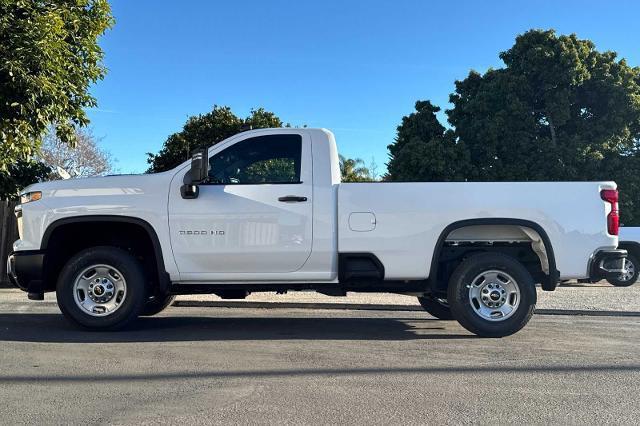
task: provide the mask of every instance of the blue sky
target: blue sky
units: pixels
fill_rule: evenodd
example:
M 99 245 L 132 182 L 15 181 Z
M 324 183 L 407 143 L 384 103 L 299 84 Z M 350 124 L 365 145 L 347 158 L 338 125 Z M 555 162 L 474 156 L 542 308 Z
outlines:
M 99 107 L 88 111 L 94 134 L 102 139 L 102 146 L 114 155 L 120 173 L 142 172 L 147 168 L 145 152 L 157 152 L 168 135 L 181 129 L 188 116 L 209 111 L 214 104 L 230 106 L 237 115 L 247 116 L 251 108 L 264 107 L 292 124 L 333 129 L 341 154 L 361 158 L 368 162 L 374 157 L 381 173 L 387 160 L 387 148 L 403 115 L 410 113 L 417 99 L 429 99 L 446 110 L 455 80 L 464 78 L 472 68 L 479 71 L 501 66 L 498 53 L 511 47 L 516 35 L 532 28 L 553 29 L 593 40 L 599 50 L 615 50 L 633 66 L 640 66 L 640 24 L 640 2 L 572 1 L 351 1 L 187 1 L 111 0 L 116 25 L 99 41 L 106 54 L 107 77 L 91 88 Z

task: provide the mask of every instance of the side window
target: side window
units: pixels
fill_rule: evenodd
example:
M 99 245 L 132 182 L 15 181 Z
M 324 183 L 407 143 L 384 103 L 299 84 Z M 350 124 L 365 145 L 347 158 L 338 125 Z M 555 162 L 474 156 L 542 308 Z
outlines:
M 274 135 L 260 136 L 239 142 L 211 157 L 209 161 L 210 165 L 209 173 L 210 183 L 227 184 L 275 184 L 300 183 L 300 170 L 302 141 L 300 135 L 284 134 L 286 135 Z

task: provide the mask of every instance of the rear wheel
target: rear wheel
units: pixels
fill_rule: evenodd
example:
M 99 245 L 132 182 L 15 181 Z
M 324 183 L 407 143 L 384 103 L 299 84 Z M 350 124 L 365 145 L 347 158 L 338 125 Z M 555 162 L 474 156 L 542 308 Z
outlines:
M 451 312 L 447 299 L 433 297 L 431 296 L 425 296 L 421 297 L 418 297 L 418 301 L 424 309 L 426 311 L 431 315 L 439 319 L 444 320 L 453 320 L 454 318 Z
M 619 287 L 625 287 L 633 285 L 638 279 L 638 276 L 640 272 L 640 264 L 637 257 L 629 253 L 625 262 L 625 272 L 622 273 L 615 278 L 611 278 L 607 280 L 610 284 Z
M 138 316 L 147 298 L 143 270 L 138 261 L 126 251 L 117 248 L 104 246 L 86 249 L 72 257 L 63 268 L 59 276 L 56 289 L 56 294 L 59 307 L 64 315 L 73 322 L 87 328 L 98 330 L 110 330 L 122 328 Z
M 531 276 L 525 267 L 519 262 L 511 257 L 497 253 L 481 253 L 468 258 L 459 265 L 451 276 L 448 291 L 448 300 L 453 315 L 458 322 L 469 331 L 483 337 L 502 337 L 510 335 L 522 329 L 528 322 L 533 314 L 537 298 L 535 285 Z

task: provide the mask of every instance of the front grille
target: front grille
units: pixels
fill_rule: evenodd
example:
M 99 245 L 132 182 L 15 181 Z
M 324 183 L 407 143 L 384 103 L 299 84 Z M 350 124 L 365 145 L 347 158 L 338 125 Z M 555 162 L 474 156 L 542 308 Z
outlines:
M 19 238 L 22 239 L 23 237 L 23 221 L 21 213 L 17 218 L 18 232 Z
M 8 257 L 6 267 L 6 272 L 9 277 L 14 278 L 15 278 L 15 257 L 12 255 Z
M 22 211 L 22 207 L 19 203 L 15 208 L 14 212 L 17 220 L 19 239 L 23 239 L 23 224 Z

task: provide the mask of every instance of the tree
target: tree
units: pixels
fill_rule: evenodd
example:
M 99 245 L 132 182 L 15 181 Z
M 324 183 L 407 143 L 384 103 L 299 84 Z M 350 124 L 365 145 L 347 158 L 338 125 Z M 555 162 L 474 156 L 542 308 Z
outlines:
M 64 170 L 74 177 L 89 177 L 105 175 L 114 172 L 114 162 L 110 153 L 101 148 L 93 134 L 88 130 L 78 129 L 75 136 L 76 142 L 75 147 L 71 147 L 54 134 L 50 133 L 45 136 L 39 154 L 34 158 L 52 169 L 52 175 L 48 178 L 53 179 L 60 177 L 56 172 L 58 167 Z
M 19 160 L 9 165 L 6 171 L 0 171 L 0 199 L 8 199 L 15 198 L 20 190 L 31 184 L 42 181 L 60 179 L 60 175 L 57 170 L 58 166 L 74 177 L 89 177 L 103 175 L 114 172 L 114 162 L 110 154 L 99 146 L 95 138 L 89 130 L 78 129 L 75 137 L 77 141 L 76 146 L 72 147 L 58 138 L 53 132 L 45 135 L 39 153 L 27 161 Z
M 381 175 L 380 177 L 379 169 L 378 165 L 374 157 L 372 156 L 368 165 L 367 164 L 367 168 L 369 171 L 369 175 L 371 179 L 371 180 L 375 182 L 380 181 Z
M 59 138 L 66 143 L 74 143 L 74 128 L 87 125 L 89 121 L 83 108 L 96 106 L 96 100 L 88 93 L 89 86 L 104 77 L 105 69 L 102 63 L 103 53 L 96 41 L 114 23 L 107 0 L 43 1 L 0 0 L 0 169 L 5 170 L 18 159 L 25 160 L 39 149 L 42 138 L 49 126 L 53 125 Z
M 343 155 L 339 155 L 339 164 L 341 175 L 341 180 L 344 182 L 365 182 L 374 180 L 368 168 L 364 166 L 364 162 L 362 159 L 358 158 L 353 159 L 344 157 Z
M 165 171 L 170 169 L 189 159 L 194 149 L 212 146 L 250 126 L 254 128 L 282 127 L 283 123 L 276 115 L 261 108 L 252 110 L 247 118 L 241 119 L 234 114 L 229 107 L 214 106 L 211 112 L 188 118 L 186 123 L 181 131 L 170 135 L 164 143 L 162 149 L 156 154 L 148 153 L 149 173 Z
M 640 221 L 640 68 L 629 66 L 624 59 L 618 60 L 615 52 L 599 52 L 591 41 L 578 39 L 577 35 L 559 36 L 553 31 L 532 30 L 518 36 L 512 48 L 500 54 L 505 66 L 482 74 L 471 71 L 465 80 L 457 81 L 455 91 L 449 98 L 454 107 L 446 112 L 452 129 L 443 131 L 434 124 L 435 113 L 405 117 L 390 155 L 388 179 L 399 180 L 415 173 L 421 180 L 435 180 L 432 175 L 438 175 L 438 180 L 521 181 L 616 180 L 620 187 L 623 221 L 628 224 Z M 405 133 L 420 136 L 414 129 L 419 126 L 435 129 L 434 136 L 428 134 L 409 147 Z M 424 170 L 435 167 L 435 173 Z
M 31 184 L 42 181 L 47 179 L 51 172 L 51 169 L 42 163 L 34 161 L 24 161 L 20 160 L 9 165 L 6 170 L 0 172 L 0 200 L 16 199 L 20 190 Z
M 388 146 L 389 156 L 388 171 L 385 180 L 394 181 L 459 181 L 465 179 L 465 174 L 469 167 L 469 160 L 467 152 L 463 143 L 456 143 L 453 132 L 444 128 L 439 122 L 436 115 L 440 108 L 427 101 L 418 101 L 415 105 L 416 112 L 404 117 L 401 124 L 397 129 L 397 135 L 393 144 Z

